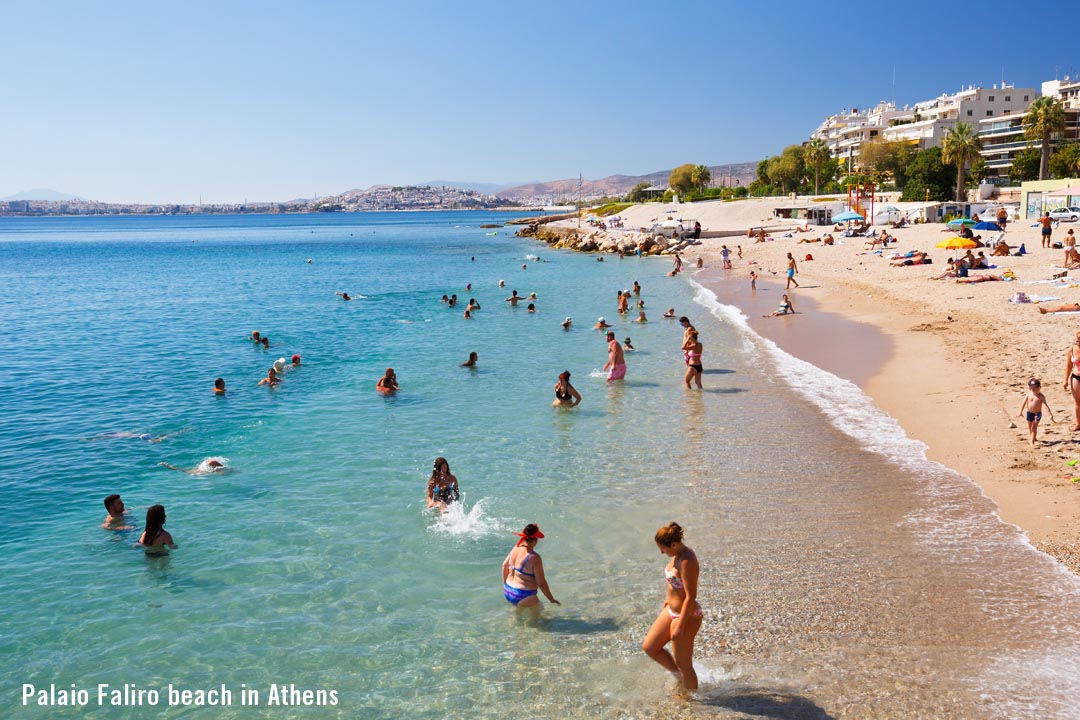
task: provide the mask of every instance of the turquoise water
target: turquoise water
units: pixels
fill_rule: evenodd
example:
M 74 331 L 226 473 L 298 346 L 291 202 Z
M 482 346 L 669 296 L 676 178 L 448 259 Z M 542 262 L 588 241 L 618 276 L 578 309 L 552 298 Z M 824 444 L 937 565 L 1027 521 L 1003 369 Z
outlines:
M 993 507 L 965 480 L 929 463 L 867 400 L 852 414 L 851 387 L 776 351 L 693 282 L 665 277 L 669 262 L 559 253 L 479 226 L 508 216 L 473 212 L 306 216 L 28 219 L 0 221 L 0 337 L 7 351 L 0 377 L 0 496 L 10 520 L 0 527 L 0 688 L 4 715 L 35 717 L 145 717 L 147 708 L 98 706 L 98 682 L 162 692 L 155 714 L 171 717 L 607 717 L 736 716 L 778 697 L 809 712 L 884 717 L 940 712 L 959 717 L 1077 716 L 1066 699 L 1076 690 L 1077 584 L 993 517 Z M 662 600 L 662 562 L 651 540 L 656 527 L 678 519 L 703 558 L 710 597 L 702 640 L 702 694 L 690 704 L 670 699 L 668 679 L 638 648 Z M 538 522 L 548 537 L 539 545 L 559 607 L 533 622 L 509 610 L 501 595 L 499 565 L 525 522 Z M 149 504 L 164 503 L 178 549 L 166 560 L 148 560 L 132 546 L 138 535 L 103 532 L 103 496 L 120 492 L 139 527 Z M 691 316 L 705 337 L 705 393 L 683 390 L 679 324 L 659 317 L 667 306 Z M 463 511 L 440 519 L 423 510 L 426 478 L 435 456 L 446 456 L 464 491 Z M 605 342 L 591 326 L 601 314 L 634 343 L 626 383 L 609 388 L 597 371 L 605 361 Z M 37 708 L 22 705 L 22 684 L 90 690 L 86 708 Z M 188 691 L 226 686 L 236 694 L 232 706 L 210 710 L 166 706 L 168 684 Z M 272 683 L 336 693 L 337 704 L 300 710 L 267 705 Z M 616 316 L 616 290 L 640 281 L 651 322 L 641 325 Z M 571 413 L 551 409 L 552 385 L 565 368 L 585 401 Z M 297 353 L 304 359 L 276 390 L 256 386 L 273 360 Z M 392 365 L 403 388 L 395 398 L 375 394 L 374 382 Z M 227 473 L 191 474 L 161 467 L 195 468 L 210 457 L 227 458 Z M 536 315 L 502 302 L 512 289 L 537 295 Z M 245 339 L 255 328 L 272 339 L 267 352 Z M 258 707 L 240 706 L 243 687 L 261 691 Z M 471 321 L 460 316 L 470 296 L 483 305 Z M 479 369 L 459 368 L 471 350 L 479 354 Z M 225 398 L 210 393 L 218 375 L 228 382 Z M 1007 672 L 1019 662 L 1030 669 L 1021 683 Z M 459 295 L 455 310 L 438 302 L 443 293 Z M 337 290 L 364 297 L 344 303 Z

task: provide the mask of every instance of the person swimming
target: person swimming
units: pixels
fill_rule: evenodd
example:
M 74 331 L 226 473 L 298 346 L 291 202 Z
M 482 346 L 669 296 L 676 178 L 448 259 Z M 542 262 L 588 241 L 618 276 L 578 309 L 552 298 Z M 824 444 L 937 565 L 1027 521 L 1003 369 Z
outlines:
M 139 541 L 147 557 L 161 557 L 169 555 L 169 549 L 176 549 L 177 547 L 170 533 L 163 528 L 166 521 L 166 515 L 164 506 L 159 504 L 148 507 L 144 529 Z
M 571 385 L 570 380 L 571 374 L 567 369 L 559 374 L 557 382 L 554 387 L 555 399 L 551 405 L 558 407 L 576 407 L 582 400 L 581 396 L 577 390 Z
M 395 371 L 391 368 L 387 368 L 383 377 L 378 380 L 376 386 L 377 391 L 383 394 L 394 394 L 399 388 Z

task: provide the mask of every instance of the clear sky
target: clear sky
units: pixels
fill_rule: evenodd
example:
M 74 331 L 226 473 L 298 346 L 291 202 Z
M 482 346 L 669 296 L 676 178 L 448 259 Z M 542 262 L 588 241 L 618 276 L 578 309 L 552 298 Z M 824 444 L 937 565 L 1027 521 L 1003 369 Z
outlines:
M 890 98 L 902 106 L 972 85 L 1010 84 L 1027 88 L 1080 69 L 1073 36 L 1054 31 L 1052 13 L 1028 16 L 1023 4 L 991 1 L 956 7 L 938 2 L 744 2 L 712 1 L 616 2 L 274 2 L 56 2 L 37 0 L 0 5 L 0 197 L 39 186 L 110 202 L 233 202 L 329 195 L 378 183 L 404 184 L 440 180 L 504 183 L 654 172 L 686 162 L 710 164 L 757 161 L 807 137 L 826 115 Z

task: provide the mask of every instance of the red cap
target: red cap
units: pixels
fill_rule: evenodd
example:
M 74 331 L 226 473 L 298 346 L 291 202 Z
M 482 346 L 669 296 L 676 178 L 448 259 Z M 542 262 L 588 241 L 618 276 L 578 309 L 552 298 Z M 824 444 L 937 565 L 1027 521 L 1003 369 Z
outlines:
M 290 360 L 294 363 L 301 359 L 301 356 L 298 354 L 294 354 Z
M 520 537 L 518 544 L 518 546 L 529 540 L 540 539 L 544 538 L 544 534 L 540 530 L 538 526 L 535 526 L 536 530 L 534 534 L 527 534 L 523 532 L 515 532 L 514 534 Z

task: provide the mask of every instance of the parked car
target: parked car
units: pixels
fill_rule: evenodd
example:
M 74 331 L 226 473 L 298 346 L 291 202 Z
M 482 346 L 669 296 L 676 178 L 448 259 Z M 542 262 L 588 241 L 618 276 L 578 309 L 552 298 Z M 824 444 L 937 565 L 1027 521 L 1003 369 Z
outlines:
M 1062 207 L 1050 211 L 1049 214 L 1051 219 L 1059 221 L 1075 221 L 1080 220 L 1080 208 L 1076 207 Z

